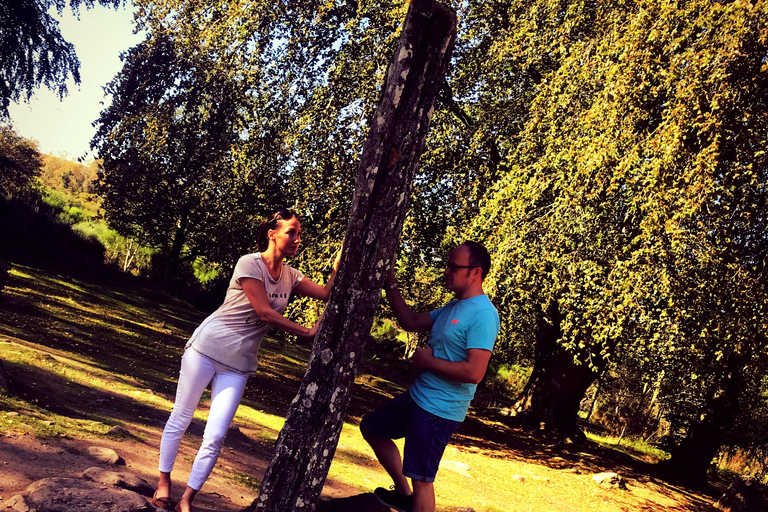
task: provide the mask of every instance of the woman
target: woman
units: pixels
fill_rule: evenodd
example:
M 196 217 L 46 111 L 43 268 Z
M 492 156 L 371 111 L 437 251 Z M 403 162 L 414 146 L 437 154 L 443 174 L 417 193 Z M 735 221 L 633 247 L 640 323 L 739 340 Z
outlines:
M 305 296 L 327 301 L 338 266 L 340 254 L 334 263 L 332 274 L 324 287 L 305 278 L 300 272 L 283 263 L 284 258 L 296 255 L 300 242 L 301 226 L 295 214 L 282 208 L 268 218 L 260 227 L 257 237 L 258 252 L 241 257 L 236 266 L 222 305 L 197 328 L 188 342 L 183 356 L 174 407 L 162 434 L 159 465 L 160 477 L 153 503 L 156 507 L 173 508 L 171 497 L 171 472 L 183 435 L 190 423 L 205 388 L 211 382 L 211 403 L 202 443 L 193 464 L 186 489 L 174 510 L 181 512 L 189 512 L 195 495 L 209 476 L 221 450 L 227 430 L 237 410 L 249 375 L 256 372 L 258 348 L 267 330 L 272 326 L 288 333 L 306 337 L 315 335 L 318 324 L 310 328 L 296 324 L 282 315 L 292 291 Z

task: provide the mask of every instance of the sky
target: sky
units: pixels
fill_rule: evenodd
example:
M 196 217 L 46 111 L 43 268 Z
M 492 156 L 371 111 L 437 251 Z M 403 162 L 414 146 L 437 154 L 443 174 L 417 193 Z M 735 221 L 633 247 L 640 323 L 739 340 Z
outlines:
M 40 152 L 75 159 L 82 157 L 89 159 L 94 157 L 90 152 L 89 143 L 96 130 L 91 124 L 99 117 L 104 97 L 102 88 L 123 68 L 119 56 L 121 52 L 139 43 L 143 38 L 142 34 L 133 34 L 133 9 L 132 5 L 116 10 L 97 5 L 90 9 L 81 8 L 79 22 L 68 9 L 64 11 L 60 27 L 64 39 L 75 45 L 76 53 L 80 61 L 81 85 L 77 86 L 71 78 L 67 84 L 69 93 L 61 102 L 55 92 L 43 87 L 37 90 L 28 103 L 11 104 L 9 110 L 13 127 L 20 136 L 38 141 Z

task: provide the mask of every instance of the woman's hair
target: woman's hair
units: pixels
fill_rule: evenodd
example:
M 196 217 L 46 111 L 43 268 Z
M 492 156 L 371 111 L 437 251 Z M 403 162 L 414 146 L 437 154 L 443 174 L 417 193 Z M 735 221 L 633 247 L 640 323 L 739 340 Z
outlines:
M 259 252 L 263 252 L 267 250 L 269 246 L 269 241 L 268 234 L 269 230 L 275 229 L 279 220 L 289 220 L 297 216 L 295 213 L 287 209 L 279 209 L 262 222 L 257 233 L 257 249 Z

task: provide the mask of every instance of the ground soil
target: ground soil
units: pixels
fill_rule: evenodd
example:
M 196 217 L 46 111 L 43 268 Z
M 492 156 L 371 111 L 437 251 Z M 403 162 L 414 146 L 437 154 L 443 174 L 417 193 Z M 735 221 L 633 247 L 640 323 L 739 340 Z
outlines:
M 141 477 L 154 486 L 157 478 L 157 456 L 159 449 L 159 428 L 143 428 L 137 424 L 128 427 L 132 435 L 89 440 L 65 438 L 39 439 L 22 431 L 6 433 L 0 441 L 0 507 L 3 502 L 20 493 L 32 483 L 43 478 L 58 477 L 79 478 L 86 468 L 97 466 L 116 471 L 129 471 Z M 257 481 L 261 480 L 271 457 L 271 447 L 259 442 L 256 433 L 244 426 L 238 426 L 230 432 L 216 468 L 195 501 L 196 510 L 200 512 L 228 512 L 241 510 L 251 503 L 258 493 L 239 485 L 233 485 L 228 473 L 252 475 Z M 202 425 L 196 421 L 182 444 L 173 477 L 175 489 L 173 493 L 176 498 L 183 492 L 186 479 L 202 433 Z M 90 446 L 101 446 L 115 450 L 125 461 L 125 465 L 111 466 L 97 461 L 87 453 Z M 323 492 L 324 499 L 349 496 L 360 492 L 339 482 L 328 482 Z M 111 417 L 115 411 L 105 404 L 98 413 Z
M 125 460 L 125 466 L 113 466 L 112 470 L 133 472 L 153 485 L 156 481 L 156 465 L 162 419 L 145 417 L 141 420 L 152 425 L 126 424 L 131 436 L 87 439 L 56 438 L 40 440 L 22 432 L 8 432 L 0 441 L 0 496 L 4 502 L 20 493 L 35 480 L 51 477 L 79 477 L 84 470 L 92 466 L 109 467 L 87 455 L 89 446 L 101 446 L 113 449 Z M 488 453 L 492 457 L 502 456 L 537 464 L 563 474 L 580 473 L 589 474 L 607 470 L 617 471 L 630 481 L 635 489 L 641 486 L 669 498 L 664 510 L 675 511 L 713 512 L 714 493 L 689 490 L 652 477 L 644 464 L 626 455 L 601 449 L 592 443 L 586 452 L 583 448 L 563 446 L 522 430 L 512 430 L 497 423 L 469 419 L 453 443 L 455 447 Z M 213 473 L 196 499 L 196 510 L 203 512 L 238 512 L 251 503 L 257 494 L 255 490 L 233 484 L 228 474 L 236 473 L 251 475 L 260 482 L 271 456 L 271 444 L 259 441 L 258 433 L 242 424 L 228 434 L 225 448 Z M 174 497 L 180 496 L 204 426 L 196 420 L 182 445 L 174 475 Z M 329 479 L 323 492 L 323 499 L 339 498 L 359 494 L 359 489 Z M 654 506 L 622 507 L 615 510 L 662 510 Z M 99 414 L 114 416 L 114 408 L 103 404 Z M 568 510 L 583 510 L 575 502 Z M 549 510 L 535 507 L 526 510 Z

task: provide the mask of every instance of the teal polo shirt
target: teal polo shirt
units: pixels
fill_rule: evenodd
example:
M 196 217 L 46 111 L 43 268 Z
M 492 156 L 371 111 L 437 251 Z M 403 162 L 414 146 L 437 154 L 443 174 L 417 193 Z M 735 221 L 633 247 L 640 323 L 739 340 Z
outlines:
M 468 299 L 451 301 L 443 307 L 430 312 L 433 323 L 428 343 L 435 357 L 450 361 L 466 361 L 468 349 L 483 349 L 492 351 L 500 328 L 499 315 L 487 295 L 483 294 Z M 476 390 L 476 384 L 454 382 L 427 370 L 421 370 L 409 391 L 414 401 L 425 410 L 440 417 L 455 421 L 463 421 Z

